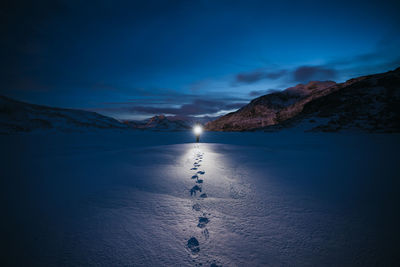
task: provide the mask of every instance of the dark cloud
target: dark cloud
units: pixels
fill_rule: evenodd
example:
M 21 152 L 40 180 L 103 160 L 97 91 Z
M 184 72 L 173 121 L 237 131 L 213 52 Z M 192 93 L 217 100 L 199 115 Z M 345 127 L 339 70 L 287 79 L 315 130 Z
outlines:
M 281 77 L 287 73 L 287 71 L 285 70 L 280 70 L 272 72 L 265 71 L 261 70 L 255 70 L 257 71 L 236 74 L 235 81 L 239 83 L 247 83 L 249 84 L 257 82 L 264 79 L 277 79 Z
M 296 82 L 300 82 L 305 83 L 314 80 L 324 81 L 327 80 L 332 80 L 336 78 L 337 76 L 337 71 L 334 69 L 329 68 L 320 66 L 301 66 L 294 70 L 293 75 L 294 81 Z
M 255 71 L 257 72 L 247 73 L 241 73 L 236 76 L 236 81 L 242 83 L 253 83 L 261 80 L 264 79 L 264 73 L 259 71 Z

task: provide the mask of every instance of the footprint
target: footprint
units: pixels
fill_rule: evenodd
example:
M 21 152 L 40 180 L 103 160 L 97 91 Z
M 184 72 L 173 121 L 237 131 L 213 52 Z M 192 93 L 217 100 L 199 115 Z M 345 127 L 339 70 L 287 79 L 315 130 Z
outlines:
M 189 170 L 197 170 L 199 168 L 194 167 Z
M 196 195 L 197 191 L 202 192 L 201 186 L 200 188 L 198 185 L 195 185 L 195 187 L 194 185 L 190 191 L 191 196 L 194 195 Z
M 205 173 L 205 171 L 198 171 L 197 173 L 201 175 L 204 175 Z
M 195 182 L 200 184 L 203 183 L 203 180 L 201 179 L 199 179 Z
M 206 193 L 204 193 L 199 196 L 202 198 L 207 198 L 208 197 Z
M 194 175 L 190 178 L 194 179 L 197 179 L 198 177 L 197 173 L 196 175 Z
M 202 233 L 206 240 L 208 240 L 209 236 L 209 232 L 208 229 L 204 229 L 202 232 Z
M 192 208 L 196 211 L 200 211 L 201 209 L 201 208 L 200 204 L 197 203 L 193 205 Z
M 199 217 L 199 222 L 197 226 L 197 227 L 201 228 L 204 228 L 209 221 L 210 220 L 206 217 Z
M 192 237 L 188 240 L 187 245 L 187 247 L 190 249 L 193 254 L 197 254 L 200 250 L 199 244 L 198 240 L 194 237 Z

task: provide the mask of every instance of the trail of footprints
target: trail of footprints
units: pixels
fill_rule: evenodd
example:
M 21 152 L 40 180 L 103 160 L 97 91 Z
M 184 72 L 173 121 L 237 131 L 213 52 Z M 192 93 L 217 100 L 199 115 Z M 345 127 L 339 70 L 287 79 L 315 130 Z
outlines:
M 205 180 L 203 179 L 205 172 L 204 170 L 198 170 L 201 165 L 202 160 L 203 162 L 203 157 L 204 153 L 198 151 L 195 158 L 195 162 L 193 164 L 193 168 L 189 169 L 197 172 L 190 178 L 195 182 L 194 186 L 190 189 L 190 193 L 191 197 L 196 197 L 196 203 L 191 208 L 196 212 L 201 212 L 202 208 L 199 202 L 203 199 L 207 198 L 207 194 L 202 190 L 202 186 Z M 201 229 L 201 233 L 206 241 L 209 237 L 209 232 L 207 228 L 207 224 L 211 222 L 206 216 L 207 214 L 203 212 L 201 216 L 198 216 L 198 222 L 197 227 Z M 200 252 L 200 243 L 196 237 L 191 237 L 187 242 L 187 247 L 191 253 L 195 256 Z M 218 267 L 218 265 L 214 262 L 210 265 L 213 267 Z M 202 265 L 201 263 L 198 265 Z

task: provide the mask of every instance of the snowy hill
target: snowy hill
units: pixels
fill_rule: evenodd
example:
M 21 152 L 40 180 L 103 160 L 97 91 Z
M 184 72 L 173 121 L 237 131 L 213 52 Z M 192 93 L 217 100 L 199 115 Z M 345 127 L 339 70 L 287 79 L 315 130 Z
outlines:
M 336 85 L 336 83 L 331 81 L 322 82 L 312 81 L 305 85 L 301 84 L 285 89 L 284 91 L 271 93 L 257 98 L 253 100 L 247 105 L 235 112 L 230 113 L 218 119 L 207 124 L 207 129 L 215 131 L 235 131 L 250 130 L 264 127 L 276 124 L 278 120 L 280 112 L 297 104 L 301 106 L 310 101 L 317 95 L 326 91 L 326 89 Z
M 157 115 L 145 121 L 143 123 L 136 128 L 147 129 L 162 131 L 172 131 L 187 130 L 191 128 L 187 121 L 179 119 L 170 118 L 164 115 Z
M 98 129 L 127 129 L 128 127 L 120 122 L 112 118 L 104 116 L 94 112 L 79 110 L 67 109 L 50 107 L 38 105 L 17 101 L 7 97 L 0 96 L 0 134 L 6 134 L 18 132 L 27 132 L 49 130 L 58 130 L 71 132 L 78 131 L 76 132 L 88 131 Z
M 157 115 L 143 121 L 124 121 L 125 124 L 133 128 L 146 130 L 163 131 L 183 131 L 190 130 L 194 124 L 198 123 L 203 124 L 210 121 L 215 118 L 205 117 L 199 118 L 195 117 L 183 116 L 173 116 Z
M 344 83 L 337 84 L 333 82 L 311 82 L 306 85 L 298 85 L 279 92 L 273 93 L 254 99 L 247 105 L 235 112 L 226 115 L 206 125 L 207 129 L 215 131 L 241 131 L 265 128 L 270 129 L 279 129 L 283 127 L 291 127 L 295 124 L 300 127 L 299 122 L 308 117 L 314 125 L 304 125 L 306 130 L 338 131 L 347 128 L 354 128 L 371 131 L 399 131 L 398 119 L 400 113 L 398 109 L 400 85 L 399 77 L 400 67 L 394 71 L 380 74 L 365 76 L 349 80 Z
M 345 130 L 360 130 L 370 132 L 400 132 L 400 68 L 386 73 L 366 76 L 351 80 L 343 84 L 340 89 L 332 92 L 325 96 L 305 104 L 301 113 L 294 117 L 286 121 L 279 126 L 283 128 L 292 127 L 296 127 L 301 128 L 306 131 L 320 131 L 335 132 Z

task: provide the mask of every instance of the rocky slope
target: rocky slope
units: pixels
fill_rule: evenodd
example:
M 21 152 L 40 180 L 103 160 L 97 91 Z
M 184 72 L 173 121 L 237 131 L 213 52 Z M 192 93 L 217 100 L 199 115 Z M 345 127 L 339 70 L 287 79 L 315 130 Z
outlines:
M 0 96 L 0 134 L 8 134 L 18 132 L 27 132 L 49 130 L 59 130 L 67 132 L 95 130 L 96 129 L 128 129 L 128 127 L 120 122 L 112 118 L 104 116 L 94 112 L 79 110 L 67 109 L 50 107 L 39 105 L 31 104 L 14 100 L 8 97 Z
M 324 95 L 328 88 L 334 87 L 337 83 L 330 81 L 322 82 L 314 81 L 305 85 L 301 84 L 288 88 L 284 91 L 271 93 L 257 98 L 253 100 L 247 105 L 235 112 L 226 115 L 218 119 L 207 124 L 206 126 L 208 130 L 219 131 L 234 131 L 251 130 L 277 124 L 285 117 L 290 117 L 300 112 L 303 105 L 318 96 Z
M 334 132 L 346 130 L 358 130 L 370 132 L 400 132 L 400 67 L 396 70 L 381 74 L 372 75 L 350 80 L 341 86 L 340 90 L 337 90 L 325 96 L 314 100 L 304 105 L 302 112 L 278 125 L 278 128 L 297 127 L 301 128 L 306 131 L 317 131 Z M 275 126 L 266 128 L 272 130 Z
M 262 96 L 253 100 L 247 105 L 237 111 L 224 116 L 207 124 L 206 129 L 214 131 L 240 131 L 253 130 L 265 128 L 270 129 L 278 129 L 284 127 L 299 126 L 303 121 L 306 127 L 311 127 L 304 130 L 332 130 L 336 131 L 346 128 L 356 127 L 373 131 L 396 131 L 396 119 L 399 115 L 398 107 L 400 86 L 399 79 L 400 68 L 393 71 L 381 74 L 365 76 L 349 80 L 344 83 L 337 84 L 333 82 L 311 82 L 306 85 L 298 85 L 282 91 Z M 311 125 L 307 125 L 311 121 L 315 122 Z M 310 117 L 308 121 L 303 120 Z M 322 120 L 317 118 L 325 118 Z

